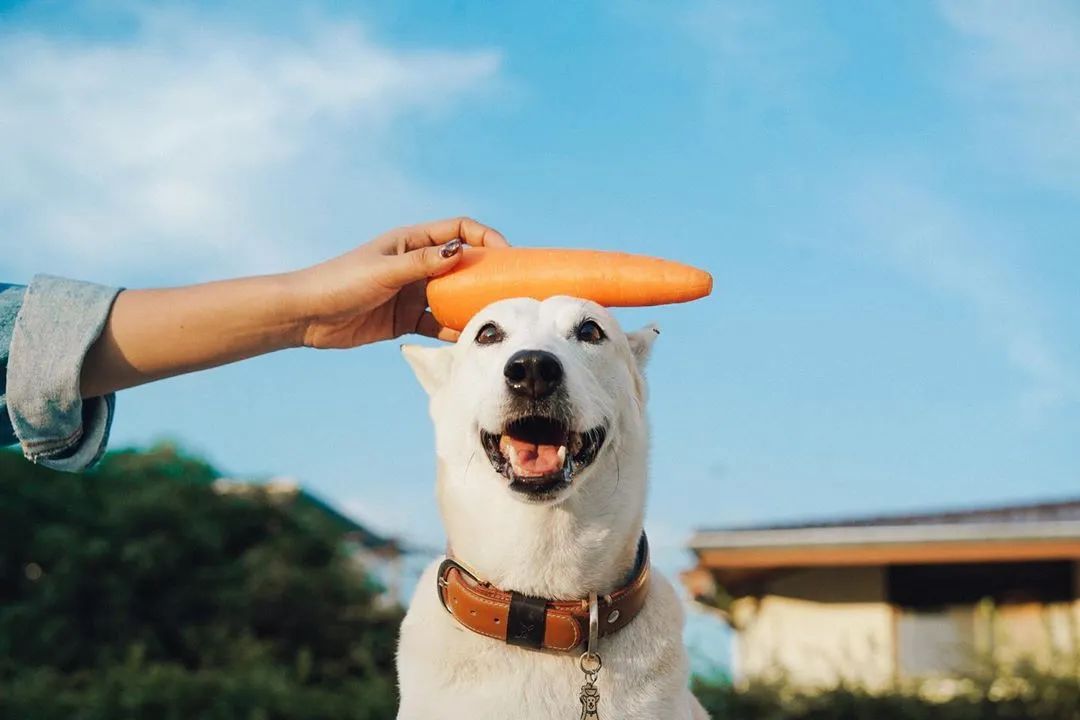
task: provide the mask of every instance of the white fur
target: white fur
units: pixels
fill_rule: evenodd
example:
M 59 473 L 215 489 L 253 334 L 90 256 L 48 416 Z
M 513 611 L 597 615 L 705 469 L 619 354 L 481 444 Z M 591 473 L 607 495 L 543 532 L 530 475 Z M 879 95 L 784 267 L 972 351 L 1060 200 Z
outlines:
M 505 300 L 489 306 L 470 322 L 456 345 L 438 348 L 407 346 L 402 349 L 430 397 L 438 462 L 437 495 L 449 542 L 456 557 L 497 587 L 552 599 L 578 599 L 593 591 L 603 596 L 621 584 L 631 569 L 643 520 L 648 453 L 643 366 L 658 331 L 652 327 L 626 335 L 606 309 L 587 301 L 559 296 L 542 302 L 526 299 Z M 581 714 L 578 696 L 584 677 L 578 667 L 578 654 L 531 651 L 503 644 L 460 627 L 437 600 L 435 578 L 440 557 L 423 574 L 400 631 L 398 670 L 401 699 L 398 720 L 466 719 L 564 720 Z M 529 502 L 509 489 L 507 480 L 494 471 L 479 441 L 479 430 L 499 431 L 509 400 L 502 369 L 508 357 L 519 349 L 545 349 L 560 358 L 577 431 L 606 424 L 608 437 L 594 462 L 578 474 L 562 495 L 542 504 Z M 604 666 L 599 676 L 600 716 L 606 720 L 695 720 L 707 717 L 688 689 L 688 661 L 682 641 L 683 611 L 672 585 L 653 569 L 651 592 L 642 612 L 628 626 L 599 644 Z M 597 320 L 609 338 L 598 346 L 576 340 L 573 330 L 586 317 Z M 476 331 L 491 320 L 506 331 L 506 339 L 497 345 L 476 345 Z

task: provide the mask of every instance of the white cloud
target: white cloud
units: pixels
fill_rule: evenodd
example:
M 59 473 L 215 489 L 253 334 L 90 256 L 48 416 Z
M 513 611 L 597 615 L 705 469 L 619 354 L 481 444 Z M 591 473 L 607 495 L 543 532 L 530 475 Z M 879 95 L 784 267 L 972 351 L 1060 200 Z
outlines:
M 1044 181 L 1063 185 L 1067 191 L 1080 192 L 1080 7 L 1074 3 L 1051 1 L 1031 3 L 955 0 L 941 1 L 941 11 L 949 26 L 965 40 L 956 56 L 953 72 L 954 91 L 971 102 L 974 116 L 990 153 L 1006 153 L 1008 164 L 1018 160 L 1034 175 Z
M 0 36 L 0 232 L 4 237 L 6 274 L 59 268 L 95 277 L 166 267 L 175 275 L 196 269 L 199 276 L 272 269 L 320 254 L 310 246 L 346 236 L 361 240 L 381 222 L 401 222 L 400 213 L 439 204 L 424 187 L 397 167 L 394 146 L 396 122 L 419 113 L 437 113 L 467 93 L 486 87 L 498 76 L 499 56 L 490 51 L 402 52 L 375 43 L 359 26 L 313 22 L 280 35 L 243 33 L 231 25 L 155 9 L 137 13 L 135 34 L 122 40 L 76 38 L 25 31 Z
M 862 179 L 854 193 L 852 208 L 858 247 L 971 306 L 984 331 L 1000 344 L 1010 364 L 1024 375 L 1028 386 L 1022 398 L 1022 406 L 1029 417 L 1038 418 L 1047 410 L 1080 401 L 1080 380 L 1060 354 L 1046 329 L 1047 320 L 1020 276 L 994 252 L 993 231 L 976 226 L 959 208 L 914 184 L 893 179 Z

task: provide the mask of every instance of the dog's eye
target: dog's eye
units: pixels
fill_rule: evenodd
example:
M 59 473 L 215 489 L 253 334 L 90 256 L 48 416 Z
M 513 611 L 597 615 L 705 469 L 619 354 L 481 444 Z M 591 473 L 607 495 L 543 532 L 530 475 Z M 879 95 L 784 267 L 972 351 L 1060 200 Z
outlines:
M 579 341 L 595 344 L 602 342 L 607 337 L 598 323 L 593 320 L 589 319 L 581 323 L 576 330 L 576 336 Z
M 505 338 L 505 334 L 499 326 L 494 323 L 487 323 L 480 328 L 475 339 L 475 343 L 483 345 L 496 344 L 500 342 Z

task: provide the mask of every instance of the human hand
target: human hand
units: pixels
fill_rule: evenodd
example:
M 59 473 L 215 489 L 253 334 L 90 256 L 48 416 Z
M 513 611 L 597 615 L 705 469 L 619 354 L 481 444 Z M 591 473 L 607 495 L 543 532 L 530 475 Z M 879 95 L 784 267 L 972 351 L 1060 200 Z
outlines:
M 392 338 L 408 333 L 416 333 L 451 341 L 458 339 L 457 332 L 441 326 L 427 308 L 426 288 L 428 279 L 451 270 L 460 261 L 462 243 L 474 246 L 504 247 L 509 244 L 499 232 L 468 218 L 452 218 L 392 230 L 341 256 L 289 275 L 300 309 L 303 346 L 319 348 L 348 348 Z

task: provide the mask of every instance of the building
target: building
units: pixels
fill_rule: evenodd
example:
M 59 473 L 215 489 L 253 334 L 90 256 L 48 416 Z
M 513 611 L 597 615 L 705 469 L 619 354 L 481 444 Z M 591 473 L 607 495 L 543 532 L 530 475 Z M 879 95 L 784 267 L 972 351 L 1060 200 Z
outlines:
M 782 676 L 798 686 L 828 686 L 844 680 L 878 688 L 897 680 L 957 676 L 970 673 L 989 660 L 1002 663 L 1028 658 L 1047 668 L 1080 659 L 1080 499 L 1071 501 L 926 514 L 861 518 L 830 522 L 733 528 L 697 532 L 689 542 L 698 564 L 682 578 L 692 597 L 723 617 L 734 630 L 734 667 L 737 678 Z

